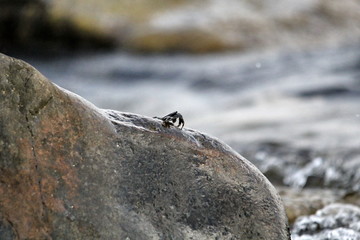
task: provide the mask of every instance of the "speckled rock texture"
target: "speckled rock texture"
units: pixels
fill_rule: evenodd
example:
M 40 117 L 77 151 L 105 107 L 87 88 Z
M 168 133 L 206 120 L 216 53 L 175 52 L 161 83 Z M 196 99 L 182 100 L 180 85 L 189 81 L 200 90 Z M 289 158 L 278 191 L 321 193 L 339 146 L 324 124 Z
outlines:
M 220 141 L 193 130 L 163 127 L 160 120 L 128 113 L 99 109 L 78 96 L 53 84 L 27 63 L 0 54 L 0 239 L 208 239 L 275 240 L 290 239 L 283 205 L 274 188 L 264 176 L 249 162 Z

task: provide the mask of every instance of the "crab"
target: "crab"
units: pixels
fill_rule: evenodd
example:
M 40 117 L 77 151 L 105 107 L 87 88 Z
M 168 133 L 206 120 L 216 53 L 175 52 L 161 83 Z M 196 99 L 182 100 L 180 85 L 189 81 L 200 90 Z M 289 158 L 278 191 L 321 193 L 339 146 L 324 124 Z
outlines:
M 181 129 L 184 127 L 184 123 L 185 123 L 182 115 L 176 111 L 175 111 L 161 118 L 157 117 L 153 117 L 159 119 L 163 121 L 163 126 L 166 127 L 175 126 L 176 121 L 178 121 L 177 126 L 178 127 Z

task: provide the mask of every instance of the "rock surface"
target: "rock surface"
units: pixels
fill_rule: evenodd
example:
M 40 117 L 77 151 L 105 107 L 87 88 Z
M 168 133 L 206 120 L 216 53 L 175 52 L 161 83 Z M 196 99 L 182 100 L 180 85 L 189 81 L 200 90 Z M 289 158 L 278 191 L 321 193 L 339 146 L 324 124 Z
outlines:
M 99 109 L 77 96 L 53 84 L 32 67 L 21 61 L 0 54 L 0 239 L 219 239 L 239 239 L 274 240 L 289 239 L 284 209 L 275 189 L 268 181 L 252 164 L 219 141 L 191 129 L 164 128 L 159 120 L 132 114 Z

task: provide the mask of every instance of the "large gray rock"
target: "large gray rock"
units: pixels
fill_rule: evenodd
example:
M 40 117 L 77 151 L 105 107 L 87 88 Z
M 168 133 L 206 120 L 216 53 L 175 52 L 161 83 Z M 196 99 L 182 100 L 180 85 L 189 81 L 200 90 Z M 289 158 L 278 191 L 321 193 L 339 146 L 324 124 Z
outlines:
M 252 164 L 221 142 L 194 130 L 163 127 L 160 120 L 127 113 L 99 109 L 77 96 L 53 84 L 32 67 L 23 62 L 0 54 L 0 239 L 237 239 L 276 240 L 289 239 L 287 221 L 282 204 L 273 186 Z

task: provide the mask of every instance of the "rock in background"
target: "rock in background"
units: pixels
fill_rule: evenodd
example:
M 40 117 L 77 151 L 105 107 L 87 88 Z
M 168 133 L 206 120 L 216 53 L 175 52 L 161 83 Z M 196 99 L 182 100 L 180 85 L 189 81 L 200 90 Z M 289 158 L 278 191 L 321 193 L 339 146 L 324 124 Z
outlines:
M 0 2 L 0 52 L 17 52 L 28 53 L 34 55 L 39 54 L 54 53 L 58 54 L 66 50 L 81 50 L 99 48 L 107 48 L 114 46 L 109 36 L 97 33 L 93 31 L 87 31 L 75 25 L 69 17 L 57 18 L 51 15 L 49 1 L 35 0 L 6 0 Z
M 275 3 L 267 0 L 248 1 L 228 0 L 230 1 L 210 0 L 185 1 L 181 0 L 140 0 L 136 1 L 124 0 L 119 1 L 113 0 L 64 0 L 60 1 L 50 0 L 39 0 L 35 1 L 24 0 L 20 1 L 1 1 L 0 23 L 1 47 L 5 49 L 4 42 L 9 49 L 19 46 L 26 46 L 31 48 L 35 43 L 43 48 L 82 48 L 115 47 L 144 52 L 173 52 L 181 51 L 197 53 L 202 53 L 234 49 L 243 50 L 265 49 L 271 47 L 311 46 L 315 44 L 320 44 L 357 41 L 360 35 L 360 4 L 357 0 L 334 1 L 322 0 L 310 1 L 282 0 Z
M 287 219 L 281 202 L 275 190 L 265 177 L 250 163 L 221 142 L 190 129 L 164 128 L 160 120 L 127 113 L 99 109 L 77 96 L 54 85 L 33 68 L 24 62 L 1 55 L 0 60 L 0 131 L 0 239 L 199 239 L 288 239 Z
M 318 211 L 313 215 L 309 216 L 304 216 L 300 218 L 295 222 L 293 232 L 293 239 L 296 240 L 319 239 L 320 240 L 335 240 L 339 239 L 356 240 L 360 240 L 360 209 L 359 207 L 347 204 L 331 204 Z

